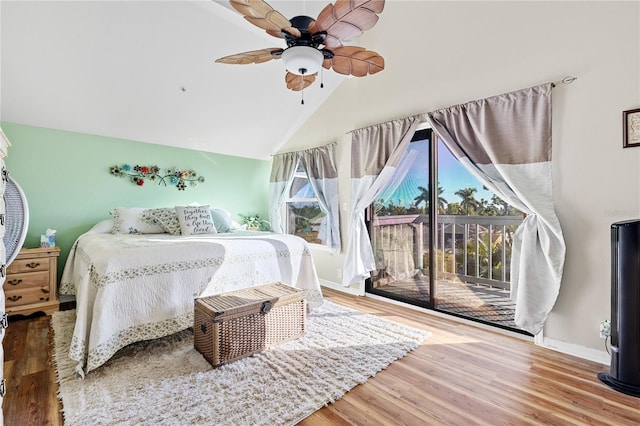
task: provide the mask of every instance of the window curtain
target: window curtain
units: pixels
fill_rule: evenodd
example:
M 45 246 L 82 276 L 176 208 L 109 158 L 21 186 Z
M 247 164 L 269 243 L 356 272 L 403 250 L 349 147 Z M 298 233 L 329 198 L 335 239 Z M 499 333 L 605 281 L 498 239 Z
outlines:
M 274 155 L 272 161 L 272 166 L 269 185 L 269 218 L 273 232 L 280 233 L 284 233 L 283 219 L 281 216 L 282 207 L 286 199 L 291 188 L 299 159 L 299 155 L 296 151 L 292 153 L 287 153 Z
M 504 200 L 525 213 L 526 217 L 514 235 L 511 264 L 511 292 L 516 305 L 515 324 L 534 335 L 540 332 L 557 298 L 562 276 L 566 248 L 560 224 L 555 212 L 552 196 L 551 137 L 551 83 L 440 110 L 427 115 L 433 129 L 460 162 L 486 186 Z
M 343 271 L 343 285 L 348 287 L 369 277 L 369 273 L 376 269 L 375 260 L 365 222 L 365 210 L 373 201 L 393 175 L 417 127 L 425 119 L 423 114 L 380 124 L 352 132 L 351 159 L 351 194 L 350 233 Z
M 326 246 L 336 252 L 340 251 L 341 245 L 339 226 L 338 176 L 335 161 L 335 153 L 336 143 L 335 143 L 307 150 L 300 152 L 300 161 L 305 170 L 321 209 L 326 215 L 322 220 L 318 237 Z

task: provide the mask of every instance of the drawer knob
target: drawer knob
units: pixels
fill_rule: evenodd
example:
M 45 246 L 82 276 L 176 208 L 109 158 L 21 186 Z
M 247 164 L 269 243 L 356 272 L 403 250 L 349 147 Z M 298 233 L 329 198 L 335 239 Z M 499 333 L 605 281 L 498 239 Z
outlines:
M 23 297 L 20 295 L 15 295 L 13 296 L 9 296 L 7 299 L 8 301 L 15 302 L 21 299 Z
M 7 284 L 15 286 L 20 285 L 18 284 L 22 283 L 22 279 L 15 279 L 7 281 Z
M 34 262 L 30 262 L 32 263 L 26 264 L 27 267 L 32 268 L 36 268 L 40 266 L 40 263 Z

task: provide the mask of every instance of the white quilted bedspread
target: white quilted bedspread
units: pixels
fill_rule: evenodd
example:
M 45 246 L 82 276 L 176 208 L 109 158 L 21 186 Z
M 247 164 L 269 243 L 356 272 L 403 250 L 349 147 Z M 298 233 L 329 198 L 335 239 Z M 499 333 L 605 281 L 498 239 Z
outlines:
M 61 294 L 76 294 L 77 318 L 69 354 L 70 358 L 78 362 L 76 371 L 81 376 L 103 364 L 121 348 L 134 342 L 162 337 L 193 326 L 194 298 L 275 282 L 283 282 L 306 291 L 307 300 L 311 309 L 323 302 L 316 270 L 307 242 L 299 237 L 279 234 L 237 231 L 232 233 L 185 236 L 172 236 L 168 234 L 127 235 L 119 234 L 89 233 L 81 235 L 72 248 L 63 272 L 60 290 Z

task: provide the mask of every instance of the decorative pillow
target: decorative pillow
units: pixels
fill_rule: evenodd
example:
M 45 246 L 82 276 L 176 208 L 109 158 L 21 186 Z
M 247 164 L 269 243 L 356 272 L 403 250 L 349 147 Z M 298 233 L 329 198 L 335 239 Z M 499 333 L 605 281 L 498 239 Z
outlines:
M 164 229 L 159 224 L 149 224 L 142 219 L 142 215 L 146 208 L 134 208 L 122 207 L 113 209 L 110 212 L 114 222 L 113 228 L 111 232 L 114 234 L 145 234 L 164 233 Z
M 164 230 L 164 232 L 174 235 L 180 235 L 181 233 L 180 223 L 175 208 L 171 207 L 169 208 L 163 208 L 149 209 L 144 212 L 142 216 L 143 220 L 148 223 L 160 225 Z
M 209 206 L 176 206 L 175 209 L 177 213 L 180 224 L 180 227 L 182 235 L 204 234 L 217 233 L 216 229 L 211 216 L 211 211 Z
M 95 233 L 111 233 L 113 229 L 114 225 L 114 221 L 111 219 L 107 219 L 99 222 L 92 227 L 86 232 Z
M 232 223 L 231 216 L 229 212 L 223 209 L 217 208 L 213 208 L 211 211 L 211 215 L 217 232 L 222 233 L 226 233 L 231 231 L 232 227 Z

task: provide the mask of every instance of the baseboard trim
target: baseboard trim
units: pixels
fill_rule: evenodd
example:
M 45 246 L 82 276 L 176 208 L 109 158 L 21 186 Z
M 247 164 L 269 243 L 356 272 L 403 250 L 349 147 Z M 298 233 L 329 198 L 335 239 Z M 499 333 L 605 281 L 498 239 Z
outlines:
M 349 287 L 345 287 L 341 284 L 326 280 L 322 279 L 319 279 L 320 285 L 326 287 L 352 295 L 359 296 L 365 296 L 364 291 L 360 289 L 356 289 Z
M 584 359 L 602 364 L 606 366 L 610 366 L 610 355 L 605 351 L 565 342 L 545 337 L 540 332 L 540 335 L 536 336 L 535 343 L 542 347 L 560 352 L 569 355 Z

